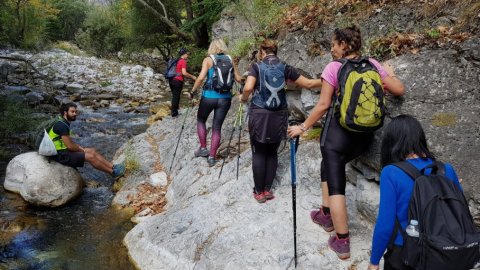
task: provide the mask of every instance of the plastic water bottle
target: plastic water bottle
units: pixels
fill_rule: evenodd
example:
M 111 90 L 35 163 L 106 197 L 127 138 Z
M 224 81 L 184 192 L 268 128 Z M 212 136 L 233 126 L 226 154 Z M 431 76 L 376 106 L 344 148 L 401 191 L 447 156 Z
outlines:
M 419 237 L 418 222 L 417 220 L 411 220 L 409 225 L 406 228 L 406 232 L 409 236 L 414 237 Z

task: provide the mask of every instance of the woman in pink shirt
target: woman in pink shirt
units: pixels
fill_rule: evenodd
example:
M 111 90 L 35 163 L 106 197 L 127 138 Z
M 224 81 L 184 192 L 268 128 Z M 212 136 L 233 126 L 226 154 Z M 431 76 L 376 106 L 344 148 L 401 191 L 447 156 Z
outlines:
M 327 245 L 337 254 L 340 259 L 346 259 L 350 257 L 350 244 L 345 194 L 346 180 L 345 167 L 346 163 L 361 155 L 368 147 L 373 138 L 373 132 L 355 132 L 347 130 L 341 126 L 337 117 L 332 117 L 327 132 L 320 137 L 325 136 L 325 143 L 321 145 L 322 160 L 321 164 L 322 208 L 311 212 L 312 221 L 318 224 L 327 232 L 335 230 L 336 234 L 331 236 Z M 342 63 L 333 60 L 325 68 L 321 76 L 323 82 L 319 100 L 309 116 L 300 126 L 290 126 L 287 133 L 291 137 L 299 136 L 325 115 L 329 109 L 333 98 L 337 94 L 339 82 L 337 76 Z M 342 29 L 336 29 L 333 34 L 331 52 L 334 60 L 343 58 L 352 59 L 361 57 L 361 33 L 356 25 Z M 369 58 L 370 63 L 374 65 L 379 73 L 385 89 L 392 95 L 399 96 L 404 95 L 404 85 L 395 75 L 391 66 L 386 64 L 382 66 L 376 59 Z

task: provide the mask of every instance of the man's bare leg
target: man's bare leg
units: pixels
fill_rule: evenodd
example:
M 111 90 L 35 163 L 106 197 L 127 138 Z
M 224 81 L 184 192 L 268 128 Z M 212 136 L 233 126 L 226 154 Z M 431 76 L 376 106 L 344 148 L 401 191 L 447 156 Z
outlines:
M 113 170 L 113 164 L 107 160 L 93 148 L 84 148 L 85 152 L 85 157 L 86 161 L 90 163 L 93 167 L 99 170 L 103 171 L 107 173 L 112 174 Z

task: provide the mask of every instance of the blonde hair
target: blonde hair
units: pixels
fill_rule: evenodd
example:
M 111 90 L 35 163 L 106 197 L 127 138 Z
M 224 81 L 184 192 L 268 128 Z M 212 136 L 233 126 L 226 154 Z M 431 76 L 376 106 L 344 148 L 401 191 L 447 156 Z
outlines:
M 208 54 L 215 54 L 226 53 L 227 49 L 227 47 L 225 43 L 222 39 L 216 39 L 211 42 L 208 50 Z

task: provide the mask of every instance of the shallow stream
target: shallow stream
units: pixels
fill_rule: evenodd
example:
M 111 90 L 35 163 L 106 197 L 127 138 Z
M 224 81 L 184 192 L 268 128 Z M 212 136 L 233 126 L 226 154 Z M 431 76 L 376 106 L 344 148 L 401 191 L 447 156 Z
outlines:
M 67 269 L 113 269 L 124 270 L 135 269 L 128 259 L 126 248 L 122 245 L 122 240 L 125 234 L 135 225 L 129 221 L 130 216 L 123 211 L 110 207 L 114 194 L 111 188 L 113 180 L 109 175 L 95 170 L 88 164 L 83 168 L 79 168 L 84 180 L 90 184 L 85 188 L 80 196 L 62 207 L 53 209 L 32 207 L 25 203 L 19 195 L 7 192 L 3 188 L 6 164 L 0 164 L 0 269 L 36 270 Z M 145 131 L 147 114 L 124 113 L 122 107 L 112 107 L 95 111 L 85 108 L 79 107 L 80 113 L 76 121 L 72 123 L 72 129 L 75 135 L 74 140 L 83 146 L 94 147 L 110 161 L 116 150 L 132 137 Z

